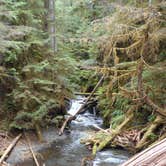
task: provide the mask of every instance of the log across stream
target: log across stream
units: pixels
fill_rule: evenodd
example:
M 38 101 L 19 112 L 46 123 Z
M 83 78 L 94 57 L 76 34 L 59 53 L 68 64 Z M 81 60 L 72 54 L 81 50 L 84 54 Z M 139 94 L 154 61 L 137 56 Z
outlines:
M 102 127 L 102 119 L 91 113 L 88 112 L 88 111 L 83 114 L 78 115 L 76 119 L 71 122 L 70 130 L 66 130 L 62 136 L 58 136 L 58 130 L 53 127 L 49 127 L 48 129 L 44 129 L 42 132 L 45 142 L 41 143 L 38 142 L 36 136 L 32 133 L 27 133 L 31 141 L 32 147 L 37 156 L 38 160 L 42 163 L 41 166 L 45 165 L 46 166 L 81 166 L 81 162 L 83 158 L 90 155 L 92 153 L 84 145 L 80 144 L 80 139 L 87 137 L 89 132 L 93 132 L 93 125 L 98 125 L 96 126 Z M 129 158 L 129 154 L 127 152 L 120 149 L 108 149 L 110 150 L 105 150 L 97 153 L 96 157 L 93 161 L 93 166 L 115 166 L 121 164 Z M 35 166 L 34 162 L 28 147 L 23 139 L 13 150 L 7 161 L 9 163 L 13 166 Z M 81 106 L 83 102 L 84 98 L 83 97 L 79 97 L 72 101 L 72 106 L 68 113 L 73 114 L 74 110 Z

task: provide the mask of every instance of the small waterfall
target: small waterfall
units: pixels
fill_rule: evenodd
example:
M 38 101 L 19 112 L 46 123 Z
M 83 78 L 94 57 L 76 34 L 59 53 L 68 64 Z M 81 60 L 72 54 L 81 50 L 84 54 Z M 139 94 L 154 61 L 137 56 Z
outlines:
M 75 114 L 80 108 L 84 102 L 84 100 L 87 98 L 80 96 L 78 96 L 77 99 L 72 99 L 71 101 L 72 105 L 71 103 L 71 108 L 69 109 L 68 114 L 73 115 L 71 116 L 75 115 Z

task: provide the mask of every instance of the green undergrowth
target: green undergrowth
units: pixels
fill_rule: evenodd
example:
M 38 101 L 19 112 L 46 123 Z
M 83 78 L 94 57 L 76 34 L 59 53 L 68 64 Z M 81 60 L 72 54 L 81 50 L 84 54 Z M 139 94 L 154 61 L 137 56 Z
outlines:
M 131 100 L 126 98 L 121 91 L 116 95 L 111 98 L 110 97 L 110 96 L 105 95 L 107 91 L 107 86 L 103 86 L 99 88 L 97 92 L 99 96 L 98 100 L 99 102 L 98 106 L 101 111 L 102 118 L 103 116 L 105 126 L 107 127 L 111 126 L 114 130 L 124 119 L 124 116 L 126 111 L 130 108 L 132 104 Z M 144 85 L 148 96 L 158 105 L 161 107 L 164 107 L 166 99 L 166 96 L 164 92 L 166 88 L 164 81 L 166 77 L 165 72 L 159 68 L 158 70 L 155 70 L 155 68 L 160 67 L 158 66 L 163 67 L 164 63 L 165 62 L 159 62 L 159 63 L 155 65 L 153 69 L 149 70 L 149 69 L 144 71 L 143 74 Z M 133 121 L 133 125 L 138 126 L 142 124 L 146 124 L 147 121 L 152 121 L 155 119 L 155 115 L 151 109 L 151 107 L 148 107 L 146 104 L 137 110 L 135 110 L 136 115 Z M 136 77 L 135 80 L 136 82 Z M 127 84 L 126 87 L 127 89 Z
M 68 77 L 73 71 L 72 63 L 62 54 L 54 55 L 48 48 L 48 34 L 42 30 L 42 17 L 44 13 L 42 2 L 38 1 L 31 6 L 33 2 L 21 1 L 13 1 L 10 0 L 6 1 L 1 1 L 0 16 L 0 57 L 1 55 L 0 64 L 0 88 L 3 89 L 1 112 L 0 110 L 1 126 L 5 129 L 10 129 L 14 128 L 21 129 L 33 129 L 36 123 L 44 127 L 51 123 L 59 126 L 59 121 L 62 121 L 62 115 L 64 115 L 66 111 L 66 106 L 68 99 L 72 94 Z M 39 11 L 37 11 L 31 7 L 38 7 Z

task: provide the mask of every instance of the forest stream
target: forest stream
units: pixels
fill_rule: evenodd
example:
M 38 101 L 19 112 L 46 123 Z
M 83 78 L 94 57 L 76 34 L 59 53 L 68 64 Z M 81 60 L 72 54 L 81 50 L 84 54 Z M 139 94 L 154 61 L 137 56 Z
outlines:
M 84 145 L 80 144 L 80 139 L 87 137 L 89 132 L 93 132 L 93 125 L 98 125 L 96 126 L 102 127 L 102 119 L 94 114 L 96 113 L 91 113 L 88 111 L 83 114 L 78 115 L 76 119 L 71 122 L 70 129 L 65 131 L 65 133 L 61 136 L 58 135 L 58 130 L 53 127 L 48 128 L 43 131 L 43 135 L 45 142 L 39 143 L 33 133 L 27 133 L 31 139 L 32 148 L 36 153 L 42 165 L 49 166 L 80 166 L 81 162 L 84 157 L 90 156 L 91 152 Z M 114 166 L 118 165 L 122 163 L 128 159 L 130 155 L 125 151 L 121 149 L 107 149 L 97 153 L 96 157 L 93 162 L 93 166 Z M 31 166 L 35 165 L 27 144 L 21 141 L 14 149 L 9 157 L 7 161 L 9 163 L 13 166 Z M 71 101 L 71 107 L 68 112 L 68 113 L 72 114 L 80 108 L 85 98 L 80 96 L 75 99 Z

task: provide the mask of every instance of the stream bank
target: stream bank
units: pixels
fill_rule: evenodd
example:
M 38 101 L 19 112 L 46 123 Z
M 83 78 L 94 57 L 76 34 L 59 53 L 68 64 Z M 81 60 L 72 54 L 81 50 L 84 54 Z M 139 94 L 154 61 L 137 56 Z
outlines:
M 88 150 L 84 145 L 80 144 L 80 140 L 88 136 L 88 133 L 94 132 L 93 125 L 96 125 L 102 127 L 102 119 L 91 113 L 87 111 L 86 113 L 78 115 L 77 119 L 71 122 L 70 129 L 66 130 L 64 134 L 61 136 L 58 135 L 58 130 L 54 127 L 50 127 L 42 132 L 45 142 L 41 143 L 38 142 L 36 137 L 32 132 L 27 133 L 31 140 L 32 148 L 36 153 L 41 163 L 47 166 L 66 166 L 68 165 L 73 166 L 77 166 L 81 165 L 81 162 L 83 158 L 91 155 L 91 151 Z M 108 166 L 112 165 L 114 166 L 118 165 L 122 163 L 128 159 L 130 155 L 126 151 L 118 149 L 108 149 L 97 153 L 96 157 L 93 162 L 93 166 Z M 14 149 L 9 157 L 7 161 L 9 163 L 13 166 L 31 166 L 35 165 L 31 156 L 29 149 L 23 139 Z M 72 112 L 71 109 L 75 109 L 81 105 L 84 99 L 85 98 L 80 98 L 76 100 L 72 100 L 72 105 L 69 111 Z

